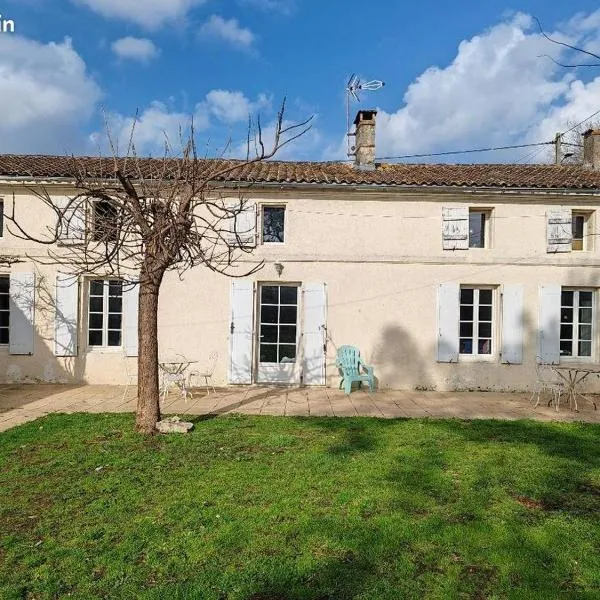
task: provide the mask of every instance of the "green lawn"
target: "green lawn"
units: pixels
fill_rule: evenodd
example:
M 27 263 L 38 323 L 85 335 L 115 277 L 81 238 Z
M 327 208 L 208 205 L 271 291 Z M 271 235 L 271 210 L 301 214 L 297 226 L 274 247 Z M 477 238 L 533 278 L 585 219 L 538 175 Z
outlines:
M 600 427 L 595 425 L 489 421 L 226 417 L 198 421 L 192 434 L 146 439 L 134 434 L 131 415 L 54 415 L 0 435 L 0 599 L 21 598 L 289 599 L 508 598 L 600 598 Z

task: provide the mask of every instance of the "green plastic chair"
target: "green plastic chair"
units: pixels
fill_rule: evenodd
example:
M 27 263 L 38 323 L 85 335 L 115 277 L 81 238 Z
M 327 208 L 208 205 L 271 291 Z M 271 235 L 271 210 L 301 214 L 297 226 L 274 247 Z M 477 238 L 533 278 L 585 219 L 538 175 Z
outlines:
M 374 391 L 374 378 L 373 367 L 366 365 L 360 357 L 360 351 L 356 347 L 345 345 L 338 349 L 336 357 L 336 365 L 342 378 L 340 384 L 339 389 L 343 386 L 346 394 L 351 394 L 352 382 L 358 382 L 361 388 L 363 381 L 367 382 L 370 391 Z

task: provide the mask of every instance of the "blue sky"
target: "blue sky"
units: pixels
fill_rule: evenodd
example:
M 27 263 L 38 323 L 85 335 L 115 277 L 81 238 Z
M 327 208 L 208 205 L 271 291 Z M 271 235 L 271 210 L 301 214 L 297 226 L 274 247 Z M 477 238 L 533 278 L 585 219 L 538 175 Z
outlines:
M 350 73 L 386 81 L 385 89 L 363 95 L 360 107 L 378 107 L 378 156 L 544 141 L 568 125 L 600 109 L 600 68 L 562 69 L 540 54 L 567 61 L 569 55 L 540 37 L 530 16 L 536 15 L 553 36 L 600 52 L 600 13 L 596 3 L 580 0 L 570 2 L 524 1 L 512 6 L 500 1 L 472 2 L 382 2 L 279 0 L 0 0 L 0 15 L 15 22 L 15 33 L 0 33 L 0 153 L 95 153 L 106 150 L 105 118 L 121 150 L 125 147 L 134 114 L 140 112 L 135 142 L 140 153 L 160 154 L 166 136 L 176 147 L 179 127 L 194 117 L 201 149 L 209 154 L 218 154 L 230 138 L 227 155 L 239 154 L 249 114 L 260 114 L 268 132 L 284 94 L 288 99 L 287 117 L 292 120 L 315 115 L 312 132 L 282 152 L 281 159 L 342 160 L 345 128 L 344 87 Z M 469 161 L 517 161 L 530 154 L 522 150 L 467 157 Z M 546 160 L 544 152 L 533 156 L 531 160 Z

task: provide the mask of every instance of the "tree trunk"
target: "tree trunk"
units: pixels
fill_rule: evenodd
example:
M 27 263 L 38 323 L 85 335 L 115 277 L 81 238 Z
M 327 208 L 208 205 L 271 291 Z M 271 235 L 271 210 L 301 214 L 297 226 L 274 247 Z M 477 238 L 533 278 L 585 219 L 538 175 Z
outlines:
M 139 347 L 138 368 L 138 398 L 136 416 L 136 428 L 138 432 L 150 435 L 154 433 L 156 424 L 160 419 L 158 361 L 158 311 L 159 285 L 145 281 L 143 276 L 140 286 L 138 326 L 138 343 Z

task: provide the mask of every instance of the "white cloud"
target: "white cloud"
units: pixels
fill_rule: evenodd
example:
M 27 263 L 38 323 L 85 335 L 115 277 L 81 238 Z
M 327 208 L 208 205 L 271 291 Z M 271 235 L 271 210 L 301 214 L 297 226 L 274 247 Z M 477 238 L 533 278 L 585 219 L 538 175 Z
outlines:
M 92 10 L 107 18 L 115 18 L 132 22 L 149 29 L 155 29 L 171 21 L 185 17 L 188 12 L 196 6 L 203 4 L 205 0 L 72 0 L 78 3 L 86 5 Z
M 18 36 L 0 36 L 0 139 L 0 152 L 27 153 L 56 153 L 75 152 L 83 141 L 78 128 L 90 118 L 101 95 L 101 91 L 86 71 L 85 63 L 73 48 L 69 38 L 60 43 L 44 44 Z
M 207 39 L 213 39 L 225 42 L 237 48 L 245 50 L 250 50 L 255 42 L 255 36 L 250 29 L 241 27 L 236 19 L 225 20 L 221 16 L 213 15 L 201 26 L 199 33 L 200 37 Z
M 151 40 L 142 38 L 136 38 L 128 36 L 120 39 L 113 42 L 111 46 L 112 51 L 122 60 L 133 60 L 143 63 L 147 63 L 158 56 L 161 53 Z
M 251 102 L 241 91 L 213 90 L 206 95 L 206 104 L 209 111 L 212 114 L 218 119 L 226 123 L 233 123 L 241 121 L 247 121 L 249 117 L 262 108 L 270 108 L 271 102 L 269 98 L 264 94 L 259 94 L 257 101 Z
M 265 12 L 276 12 L 288 15 L 295 9 L 295 0 L 239 0 L 240 4 L 251 5 Z

